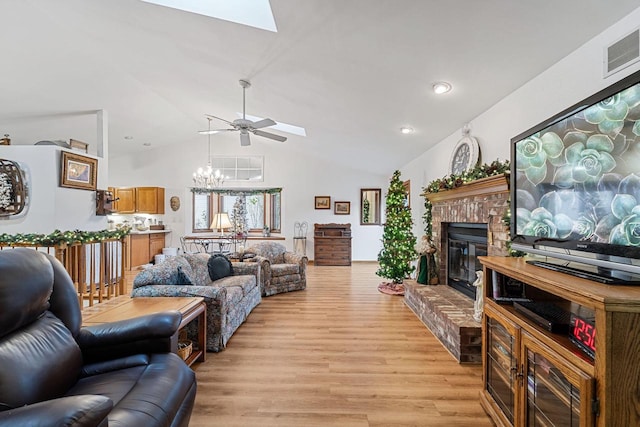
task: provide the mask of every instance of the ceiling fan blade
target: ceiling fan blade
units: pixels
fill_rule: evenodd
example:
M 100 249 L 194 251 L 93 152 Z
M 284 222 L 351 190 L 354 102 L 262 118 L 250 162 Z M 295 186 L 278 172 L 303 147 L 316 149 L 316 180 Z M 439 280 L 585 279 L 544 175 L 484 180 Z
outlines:
M 222 121 L 231 125 L 233 125 L 233 123 L 229 121 L 219 117 L 207 114 L 204 115 L 207 117 L 214 118 L 218 120 Z
M 284 142 L 288 139 L 287 138 L 279 135 L 259 130 L 255 130 L 252 132 L 256 135 L 264 137 L 275 140 L 280 142 Z
M 247 132 L 241 132 L 240 137 L 241 142 L 241 146 L 248 146 L 251 144 L 250 139 L 249 133 Z
M 252 126 L 254 129 L 258 129 L 271 126 L 278 124 L 277 123 L 271 119 L 267 118 L 266 118 L 264 119 L 263 119 L 253 123 Z

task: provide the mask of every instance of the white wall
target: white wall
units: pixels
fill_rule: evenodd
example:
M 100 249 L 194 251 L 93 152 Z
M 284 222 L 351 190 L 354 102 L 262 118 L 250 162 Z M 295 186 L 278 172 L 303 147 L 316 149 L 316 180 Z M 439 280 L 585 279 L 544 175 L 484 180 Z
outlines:
M 28 172 L 29 207 L 26 215 L 19 215 L 17 219 L 10 217 L 0 217 L 0 233 L 36 233 L 49 234 L 56 229 L 63 231 L 76 229 L 94 231 L 106 228 L 106 216 L 95 216 L 95 191 L 58 187 L 61 167 L 60 158 L 61 149 L 56 146 L 0 146 L 0 158 L 16 161 L 25 166 Z M 107 165 L 102 159 L 98 159 L 98 188 L 106 188 L 106 179 Z
M 376 260 L 381 247 L 382 226 L 360 226 L 359 208 L 361 188 L 381 188 L 384 196 L 391 172 L 383 171 L 379 174 L 367 174 L 358 169 L 356 160 L 353 169 L 336 168 L 330 162 L 310 156 L 304 152 L 304 138 L 290 138 L 286 143 L 280 144 L 252 136 L 252 146 L 240 147 L 238 134 L 219 134 L 212 136 L 212 155 L 255 155 L 264 156 L 264 182 L 254 183 L 253 187 L 282 187 L 282 234 L 286 239 L 284 243 L 288 249 L 293 250 L 294 223 L 299 220 L 308 222 L 307 245 L 307 255 L 313 260 L 313 223 L 352 223 L 352 260 Z M 166 204 L 164 222 L 171 230 L 171 246 L 179 247 L 179 236 L 191 233 L 192 198 L 189 188 L 193 185 L 191 179 L 193 173 L 197 168 L 206 166 L 206 136 L 190 142 L 149 150 L 137 156 L 112 158 L 109 166 L 110 186 L 142 186 L 149 185 L 165 187 Z M 333 201 L 351 201 L 351 215 L 333 215 Z M 314 210 L 314 199 L 316 195 L 331 196 L 332 210 Z M 170 196 L 178 195 L 181 200 L 180 211 L 172 212 L 169 205 Z M 239 183 L 224 183 L 224 187 L 241 187 Z
M 640 22 L 640 7 L 617 23 L 503 99 L 491 108 L 471 121 L 471 134 L 477 138 L 481 149 L 482 163 L 491 163 L 494 159 L 508 160 L 510 156 L 510 141 L 513 137 L 634 72 L 640 69 L 639 62 L 607 78 L 603 78 L 603 48 L 637 28 Z M 404 179 L 410 179 L 424 187 L 432 181 L 447 175 L 451 152 L 462 135 L 462 128 L 416 159 L 401 169 Z M 423 197 L 416 201 L 413 193 L 411 203 L 414 222 L 414 233 L 422 236 L 424 227 L 421 218 L 424 212 Z

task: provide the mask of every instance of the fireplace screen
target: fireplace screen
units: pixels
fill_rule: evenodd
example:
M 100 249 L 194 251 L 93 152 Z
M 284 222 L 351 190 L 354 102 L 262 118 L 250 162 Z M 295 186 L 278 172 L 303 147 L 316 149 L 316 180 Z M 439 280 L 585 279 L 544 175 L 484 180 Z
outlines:
M 476 271 L 482 270 L 482 266 L 477 257 L 487 255 L 487 225 L 474 223 L 450 223 L 447 229 L 448 233 L 448 254 L 447 252 L 448 266 L 447 272 L 449 285 L 471 298 L 475 298 L 475 293 L 476 289 L 473 284 L 477 278 Z

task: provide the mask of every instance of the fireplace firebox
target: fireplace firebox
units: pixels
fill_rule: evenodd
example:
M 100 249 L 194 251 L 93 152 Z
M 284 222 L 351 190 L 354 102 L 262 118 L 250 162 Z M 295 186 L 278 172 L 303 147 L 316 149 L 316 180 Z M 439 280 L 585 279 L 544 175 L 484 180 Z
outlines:
M 473 284 L 477 278 L 476 271 L 482 270 L 482 266 L 476 257 L 487 255 L 487 223 L 449 223 L 447 227 L 447 284 L 471 299 L 475 299 L 476 293 L 476 288 Z

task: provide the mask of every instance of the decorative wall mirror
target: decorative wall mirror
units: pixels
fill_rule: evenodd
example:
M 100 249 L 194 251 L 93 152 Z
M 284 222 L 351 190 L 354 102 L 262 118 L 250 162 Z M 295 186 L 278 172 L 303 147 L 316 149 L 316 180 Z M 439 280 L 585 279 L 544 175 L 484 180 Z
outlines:
M 360 225 L 381 225 L 381 189 L 369 189 L 361 189 L 360 218 Z

